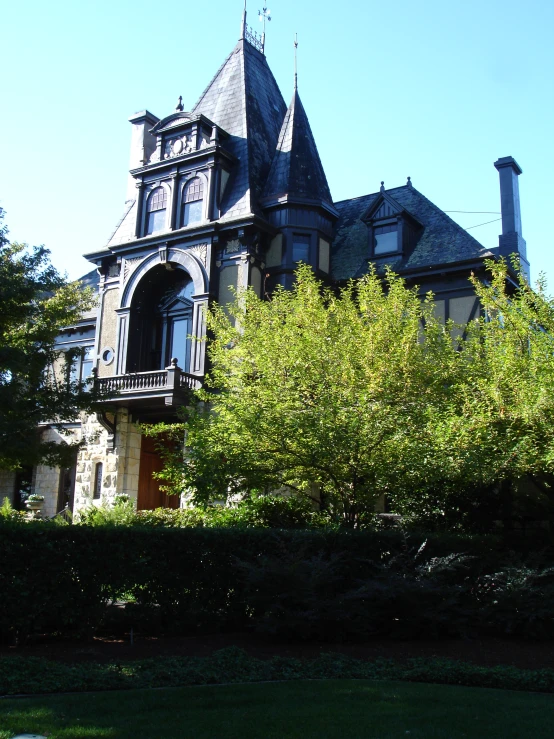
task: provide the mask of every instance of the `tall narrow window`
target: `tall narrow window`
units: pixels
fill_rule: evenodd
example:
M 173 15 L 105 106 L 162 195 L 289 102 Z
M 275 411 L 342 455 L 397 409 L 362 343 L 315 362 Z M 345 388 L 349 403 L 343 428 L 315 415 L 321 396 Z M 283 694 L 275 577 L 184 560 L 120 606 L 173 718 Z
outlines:
M 204 186 L 203 181 L 200 177 L 195 177 L 186 184 L 183 193 L 181 226 L 187 226 L 201 221 L 203 214 L 203 202 Z
M 103 476 L 103 463 L 97 463 L 95 469 L 95 474 L 93 494 L 93 499 L 98 501 L 101 497 L 101 493 Z
M 152 234 L 161 230 L 165 227 L 167 202 L 167 193 L 164 187 L 159 187 L 151 192 L 147 202 L 147 210 L 146 235 Z
M 295 262 L 301 261 L 305 263 L 309 263 L 310 237 L 305 235 L 293 234 L 292 261 Z

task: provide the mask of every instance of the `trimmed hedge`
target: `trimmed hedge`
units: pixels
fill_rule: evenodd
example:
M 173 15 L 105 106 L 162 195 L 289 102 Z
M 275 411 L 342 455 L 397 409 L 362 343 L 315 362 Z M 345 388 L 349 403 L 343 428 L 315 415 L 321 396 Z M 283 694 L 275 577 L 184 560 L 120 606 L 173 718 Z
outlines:
M 372 636 L 399 638 L 465 636 L 490 633 L 539 638 L 554 637 L 554 572 L 545 566 L 554 560 L 551 549 L 543 551 L 541 567 L 524 567 L 499 538 L 431 535 L 423 548 L 424 535 L 412 535 L 407 542 L 400 531 L 313 531 L 238 529 L 58 526 L 42 525 L 0 525 L 0 637 L 20 640 L 41 632 L 91 636 L 114 610 L 106 607 L 111 601 L 126 601 L 122 627 L 157 633 L 192 633 L 203 630 L 255 630 L 279 638 L 342 640 L 368 639 Z

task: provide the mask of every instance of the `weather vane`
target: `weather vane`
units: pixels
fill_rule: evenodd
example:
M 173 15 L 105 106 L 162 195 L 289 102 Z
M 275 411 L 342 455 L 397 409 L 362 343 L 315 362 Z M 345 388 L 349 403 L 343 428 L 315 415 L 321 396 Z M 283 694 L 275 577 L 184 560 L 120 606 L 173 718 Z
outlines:
M 272 19 L 270 14 L 271 12 L 267 7 L 263 7 L 261 11 L 259 9 L 258 13 L 259 21 L 263 23 L 263 34 L 265 37 L 266 20 L 271 21 Z

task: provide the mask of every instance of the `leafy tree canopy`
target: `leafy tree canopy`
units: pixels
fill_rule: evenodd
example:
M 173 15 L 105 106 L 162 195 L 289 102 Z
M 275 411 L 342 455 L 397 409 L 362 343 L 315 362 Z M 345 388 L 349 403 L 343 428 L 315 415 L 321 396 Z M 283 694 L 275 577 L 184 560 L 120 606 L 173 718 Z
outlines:
M 93 306 L 93 294 L 77 283 L 70 283 L 50 264 L 49 251 L 43 247 L 29 248 L 25 245 L 8 242 L 6 226 L 2 226 L 0 233 L 0 467 L 11 469 L 40 462 L 64 464 L 72 450 L 69 445 L 46 442 L 42 439 L 40 427 L 48 424 L 60 429 L 62 422 L 76 421 L 81 410 L 90 408 L 93 398 L 82 383 L 70 380 L 69 368 L 77 353 L 62 355 L 54 349 L 55 339 L 62 329 L 80 318 L 83 312 Z M 3 212 L 0 208 L 0 222 L 3 218 Z
M 336 294 L 321 287 L 308 267 L 300 266 L 293 291 L 279 289 L 270 301 L 259 300 L 251 290 L 239 294 L 233 304 L 225 309 L 215 306 L 209 315 L 211 371 L 201 396 L 205 406 L 189 413 L 185 425 L 153 429 L 187 441 L 185 456 L 166 443 L 164 481 L 172 492 L 192 491 L 197 501 L 286 488 L 316 499 L 349 525 L 354 525 L 386 494 L 398 510 L 414 510 L 414 495 L 424 501 L 425 491 L 487 485 L 501 479 L 554 468 L 554 307 L 541 288 L 535 292 L 524 282 L 510 290 L 506 263 L 489 263 L 493 279 L 486 285 L 473 281 L 484 315 L 466 328 L 463 340 L 454 323 L 442 324 L 434 315 L 432 294 L 422 300 L 416 288 L 408 289 L 401 278 L 389 271 L 384 278 L 373 272 Z

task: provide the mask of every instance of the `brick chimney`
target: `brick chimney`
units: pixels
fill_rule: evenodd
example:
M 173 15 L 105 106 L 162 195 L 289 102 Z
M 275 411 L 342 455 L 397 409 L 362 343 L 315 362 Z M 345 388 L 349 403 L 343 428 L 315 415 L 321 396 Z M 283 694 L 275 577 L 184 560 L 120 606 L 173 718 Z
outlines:
M 509 258 L 514 252 L 519 256 L 523 273 L 529 281 L 530 275 L 526 252 L 526 243 L 522 236 L 521 215 L 518 177 L 523 171 L 513 157 L 509 156 L 498 159 L 494 164 L 499 173 L 502 223 L 502 233 L 499 237 L 498 255 Z
M 129 166 L 130 170 L 136 169 L 144 165 L 149 159 L 156 147 L 156 137 L 151 134 L 150 130 L 159 120 L 156 116 L 146 110 L 133 114 L 129 119 L 132 125 L 131 146 Z M 135 178 L 129 175 L 126 201 L 137 198 L 136 182 Z

